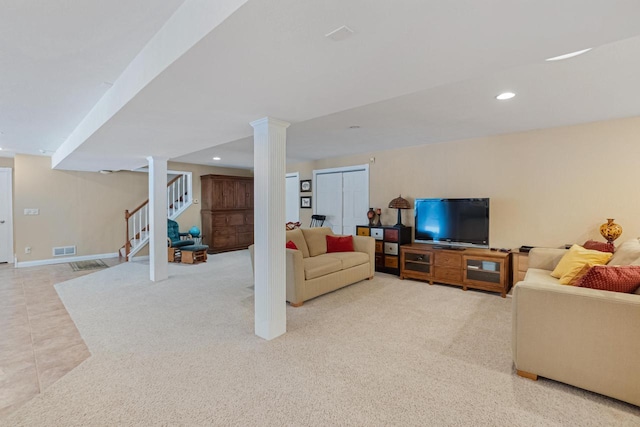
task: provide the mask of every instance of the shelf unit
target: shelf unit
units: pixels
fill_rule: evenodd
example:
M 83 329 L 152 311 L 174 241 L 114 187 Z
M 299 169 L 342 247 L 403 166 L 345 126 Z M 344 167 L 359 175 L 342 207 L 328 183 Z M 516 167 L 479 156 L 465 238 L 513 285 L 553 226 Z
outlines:
M 510 253 L 471 248 L 460 250 L 441 249 L 429 244 L 414 244 L 401 246 L 400 267 L 400 279 L 408 278 L 427 281 L 431 284 L 438 283 L 461 286 L 465 292 L 468 288 L 499 292 L 504 299 L 511 286 L 510 267 Z
M 391 274 L 400 275 L 400 265 L 399 258 L 401 245 L 411 243 L 412 233 L 412 227 L 380 226 L 356 226 L 356 234 L 360 236 L 372 236 L 375 240 L 375 270 Z

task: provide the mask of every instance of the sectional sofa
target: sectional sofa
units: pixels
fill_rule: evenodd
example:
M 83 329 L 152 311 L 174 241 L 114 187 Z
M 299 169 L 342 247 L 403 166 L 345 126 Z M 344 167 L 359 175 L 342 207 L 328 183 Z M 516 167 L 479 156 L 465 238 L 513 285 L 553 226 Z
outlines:
M 513 360 L 518 374 L 533 379 L 541 376 L 605 395 L 640 406 L 640 289 L 632 294 L 561 285 L 550 274 L 567 251 L 559 249 L 535 248 L 531 251 L 529 257 L 529 267 L 524 280 L 518 283 L 513 289 L 512 346 Z M 609 264 L 620 265 L 640 265 L 640 243 L 635 238 L 622 245 L 615 253 Z

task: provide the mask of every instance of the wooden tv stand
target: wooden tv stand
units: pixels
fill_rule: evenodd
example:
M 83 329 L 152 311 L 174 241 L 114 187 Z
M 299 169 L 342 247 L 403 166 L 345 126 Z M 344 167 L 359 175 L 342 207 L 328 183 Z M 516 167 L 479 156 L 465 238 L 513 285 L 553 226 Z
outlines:
M 400 279 L 408 278 L 428 281 L 431 286 L 433 282 L 459 286 L 466 291 L 468 288 L 499 292 L 504 299 L 510 288 L 510 253 L 506 253 L 487 249 L 466 248 L 462 250 L 440 249 L 432 245 L 415 243 L 408 245 L 402 245 L 400 249 L 401 254 Z

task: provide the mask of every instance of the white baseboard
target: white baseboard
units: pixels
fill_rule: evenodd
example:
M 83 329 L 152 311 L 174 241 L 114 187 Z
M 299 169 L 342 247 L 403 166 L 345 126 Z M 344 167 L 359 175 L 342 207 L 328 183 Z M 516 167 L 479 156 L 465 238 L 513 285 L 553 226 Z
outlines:
M 16 259 L 15 266 L 16 268 L 20 268 L 38 266 L 56 264 L 73 262 L 80 261 L 102 259 L 111 258 L 115 258 L 119 256 L 117 252 L 116 253 L 112 253 L 89 255 L 81 256 L 65 257 L 32 261 L 28 261 L 18 262 Z

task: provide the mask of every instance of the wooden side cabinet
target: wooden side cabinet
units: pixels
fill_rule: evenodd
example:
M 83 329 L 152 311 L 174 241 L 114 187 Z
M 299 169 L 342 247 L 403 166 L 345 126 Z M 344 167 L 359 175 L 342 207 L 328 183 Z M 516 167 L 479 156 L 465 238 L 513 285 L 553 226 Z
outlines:
M 510 253 L 505 253 L 483 249 L 468 248 L 463 250 L 442 249 L 426 244 L 402 245 L 401 250 L 400 279 L 409 278 L 427 281 L 431 284 L 438 283 L 461 286 L 465 292 L 468 288 L 499 292 L 504 299 L 511 286 L 510 266 L 511 268 Z
M 524 280 L 525 275 L 528 268 L 528 260 L 529 254 L 526 252 L 518 252 L 516 249 L 512 254 L 512 285 L 514 285 L 520 281 Z
M 411 243 L 412 235 L 412 227 L 378 226 L 356 226 L 356 234 L 362 236 L 372 236 L 375 240 L 375 270 L 396 275 L 400 275 L 400 249 L 401 245 Z

